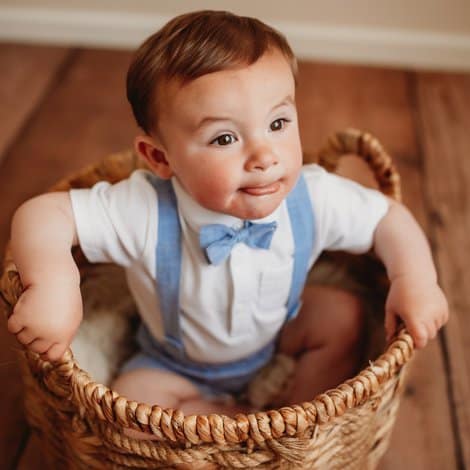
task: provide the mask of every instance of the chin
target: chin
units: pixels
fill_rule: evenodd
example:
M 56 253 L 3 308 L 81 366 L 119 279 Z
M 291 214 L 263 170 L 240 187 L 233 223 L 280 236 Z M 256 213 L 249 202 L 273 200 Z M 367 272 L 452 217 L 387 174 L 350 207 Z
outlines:
M 253 220 L 265 218 L 275 211 L 283 201 L 282 197 L 273 198 L 272 196 L 264 197 L 260 196 L 258 200 L 254 200 L 250 197 L 251 200 L 238 201 L 238 204 L 225 207 L 224 209 L 218 208 L 218 211 L 243 220 Z
M 246 219 L 255 220 L 264 218 L 268 216 L 274 212 L 275 208 L 271 210 L 257 211 L 253 212 L 247 217 L 245 217 Z
M 249 209 L 245 211 L 244 216 L 239 218 L 251 220 L 261 219 L 268 216 L 274 212 L 280 204 L 272 204 L 262 207 L 254 207 Z

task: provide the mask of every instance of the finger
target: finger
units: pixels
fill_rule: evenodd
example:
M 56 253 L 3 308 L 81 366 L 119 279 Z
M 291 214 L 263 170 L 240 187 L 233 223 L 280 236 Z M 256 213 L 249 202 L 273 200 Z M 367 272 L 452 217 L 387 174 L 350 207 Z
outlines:
M 30 329 L 25 327 L 16 336 L 17 339 L 20 343 L 24 345 L 28 345 L 33 342 L 36 338 L 34 334 L 32 333 Z
M 66 346 L 62 343 L 54 343 L 45 355 L 49 361 L 54 362 L 59 361 L 62 357 L 66 350 Z
M 39 354 L 43 354 L 47 352 L 51 346 L 51 341 L 42 339 L 36 339 L 29 344 L 28 345 L 28 349 Z
M 7 327 L 9 332 L 13 334 L 18 334 L 24 327 L 23 323 L 20 321 L 17 315 L 13 314 L 14 315 L 11 315 L 7 322 Z
M 439 327 L 441 327 L 446 324 L 449 318 L 449 314 L 448 310 L 445 310 L 441 315 L 439 319 L 440 320 L 440 324 Z
M 434 322 L 430 323 L 429 323 L 427 327 L 428 334 L 428 338 L 430 339 L 434 339 L 438 330 L 436 327 Z
M 408 326 L 408 329 L 413 339 L 415 347 L 418 349 L 420 349 L 426 346 L 428 338 L 428 332 L 423 324 L 419 323 L 420 324 L 413 324 Z
M 50 361 L 50 359 L 48 355 L 48 353 L 52 347 L 53 346 L 58 343 L 50 343 L 49 348 L 41 354 L 40 355 L 41 359 L 45 360 Z
M 449 319 L 449 314 L 450 316 L 449 310 L 450 309 L 446 308 L 443 313 L 442 316 L 442 324 L 446 324 Z

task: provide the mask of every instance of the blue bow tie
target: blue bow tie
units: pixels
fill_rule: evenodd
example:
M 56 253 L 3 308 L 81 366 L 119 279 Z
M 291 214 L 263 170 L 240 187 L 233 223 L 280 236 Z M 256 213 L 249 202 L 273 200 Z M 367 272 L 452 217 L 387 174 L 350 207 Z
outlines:
M 276 222 L 258 224 L 245 220 L 242 229 L 236 230 L 222 224 L 212 224 L 201 227 L 199 239 L 201 248 L 205 250 L 206 256 L 208 260 L 211 264 L 219 264 L 229 256 L 232 249 L 235 244 L 242 242 L 251 247 L 255 248 L 268 249 L 270 245 L 274 232 L 277 227 Z

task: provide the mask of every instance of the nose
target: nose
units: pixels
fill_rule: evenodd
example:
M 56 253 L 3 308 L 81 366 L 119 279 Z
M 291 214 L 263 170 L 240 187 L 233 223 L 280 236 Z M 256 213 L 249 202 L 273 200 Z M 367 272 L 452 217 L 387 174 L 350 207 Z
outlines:
M 278 164 L 279 160 L 277 154 L 274 149 L 267 145 L 259 145 L 252 149 L 246 162 L 245 169 L 248 171 L 265 171 L 274 165 Z

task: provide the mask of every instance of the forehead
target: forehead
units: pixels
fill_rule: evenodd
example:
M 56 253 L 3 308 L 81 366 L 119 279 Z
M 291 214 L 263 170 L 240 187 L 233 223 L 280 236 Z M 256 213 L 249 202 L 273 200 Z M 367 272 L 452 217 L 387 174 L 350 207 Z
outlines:
M 172 116 L 178 117 L 185 120 L 196 119 L 202 115 L 211 114 L 239 112 L 243 108 L 247 113 L 254 108 L 260 108 L 272 106 L 288 96 L 294 98 L 295 90 L 295 81 L 289 63 L 281 52 L 273 51 L 263 55 L 260 59 L 253 64 L 232 69 L 224 70 L 204 75 L 183 85 L 176 80 L 172 80 L 159 90 L 159 110 L 163 119 Z

